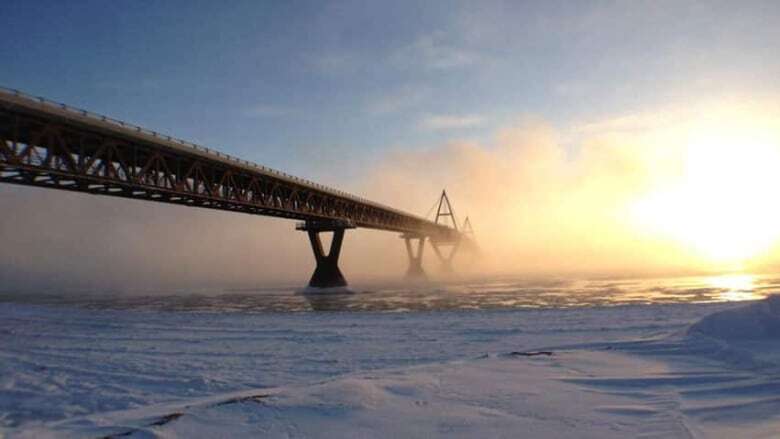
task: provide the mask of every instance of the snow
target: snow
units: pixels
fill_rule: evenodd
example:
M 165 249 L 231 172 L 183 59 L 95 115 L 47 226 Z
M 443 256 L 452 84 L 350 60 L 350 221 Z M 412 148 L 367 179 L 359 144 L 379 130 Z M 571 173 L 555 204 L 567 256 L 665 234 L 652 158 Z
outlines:
M 689 334 L 700 334 L 726 340 L 751 339 L 749 340 L 766 339 L 780 341 L 780 295 L 773 295 L 757 303 L 740 308 L 722 311 L 706 317 L 690 327 Z
M 385 313 L 202 313 L 90 309 L 10 303 L 0 304 L 0 434 L 9 437 L 233 437 L 573 437 L 594 438 L 657 437 L 770 438 L 780 433 L 780 344 L 778 295 L 754 303 L 642 305 L 569 309 Z

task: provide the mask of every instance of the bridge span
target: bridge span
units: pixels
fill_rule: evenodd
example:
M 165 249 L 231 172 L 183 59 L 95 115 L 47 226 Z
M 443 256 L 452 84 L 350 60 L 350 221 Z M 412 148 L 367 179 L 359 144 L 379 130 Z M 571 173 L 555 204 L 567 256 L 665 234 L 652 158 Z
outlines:
M 405 241 L 410 263 L 408 275 L 422 277 L 422 257 L 425 241 L 429 239 L 446 268 L 462 243 L 470 243 L 470 237 L 459 231 L 453 213 L 450 226 L 438 221 L 452 212 L 446 194 L 442 193 L 437 218 L 433 221 L 210 149 L 114 119 L 9 89 L 0 87 L 0 182 L 128 198 L 299 220 L 297 229 L 307 232 L 316 260 L 316 269 L 310 281 L 310 287 L 322 288 L 346 286 L 346 281 L 339 269 L 338 262 L 345 230 L 360 227 L 401 233 Z M 321 232 L 333 232 L 330 251 L 325 253 L 320 238 Z M 450 246 L 449 256 L 442 255 L 441 246 Z

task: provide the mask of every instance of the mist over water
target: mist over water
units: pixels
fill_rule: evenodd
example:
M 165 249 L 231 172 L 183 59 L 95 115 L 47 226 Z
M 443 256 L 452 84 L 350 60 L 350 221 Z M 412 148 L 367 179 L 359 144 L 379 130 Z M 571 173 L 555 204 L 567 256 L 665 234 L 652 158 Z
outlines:
M 0 302 L 74 306 L 97 310 L 110 309 L 210 313 L 240 313 L 332 311 L 372 312 L 400 312 L 521 309 L 549 309 L 657 304 L 704 303 L 757 300 L 780 288 L 780 278 L 771 276 L 727 275 L 725 276 L 665 278 L 650 279 L 546 280 L 497 279 L 412 287 L 400 285 L 372 286 L 353 285 L 351 294 L 304 294 L 296 288 L 216 289 L 212 290 L 152 292 L 145 294 L 127 294 L 96 292 L 34 294 L 0 293 Z
M 465 277 L 526 276 L 653 276 L 688 273 L 747 272 L 776 272 L 780 250 L 776 224 L 780 214 L 771 203 L 753 201 L 769 199 L 763 192 L 746 197 L 755 188 L 776 188 L 776 172 L 756 173 L 763 179 L 721 178 L 735 170 L 703 164 L 710 172 L 704 176 L 692 171 L 691 147 L 685 143 L 698 126 L 697 112 L 668 110 L 640 114 L 627 120 L 608 120 L 560 131 L 544 121 L 526 118 L 497 129 L 493 140 L 458 139 L 425 147 L 396 148 L 382 155 L 358 178 L 340 178 L 339 164 L 323 164 L 320 173 L 326 183 L 413 214 L 424 215 L 446 187 L 460 225 L 469 215 L 480 251 L 478 255 L 458 254 L 455 271 Z M 0 217 L 0 291 L 56 291 L 79 289 L 94 291 L 183 291 L 301 285 L 310 277 L 315 263 L 305 235 L 294 230 L 294 221 L 35 188 L 0 185 L 3 213 Z M 408 266 L 404 246 L 397 233 L 360 229 L 347 231 L 339 265 L 350 283 L 357 285 L 369 279 L 400 279 Z M 437 277 L 438 261 L 428 245 L 424 257 L 425 270 Z M 723 125 L 739 118 L 727 110 L 708 125 Z M 764 125 L 775 127 L 776 107 L 769 107 Z M 712 192 L 713 181 L 729 186 L 727 190 Z M 723 154 L 718 164 L 731 164 L 731 156 Z M 686 195 L 680 200 L 666 193 Z

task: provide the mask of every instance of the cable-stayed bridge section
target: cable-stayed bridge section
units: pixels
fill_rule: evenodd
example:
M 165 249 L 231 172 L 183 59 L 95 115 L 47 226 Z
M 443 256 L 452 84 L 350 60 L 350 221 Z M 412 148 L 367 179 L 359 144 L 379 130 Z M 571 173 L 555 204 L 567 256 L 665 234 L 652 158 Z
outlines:
M 432 243 L 458 243 L 469 238 L 453 227 L 433 221 L 299 178 L 204 147 L 110 118 L 0 87 L 0 182 L 105 195 L 299 220 L 297 228 L 308 233 L 317 263 L 310 285 L 314 287 L 333 287 L 347 285 L 337 265 L 345 229 L 358 227 L 403 233 L 404 238 L 430 239 Z M 334 232 L 330 252 L 325 255 L 320 238 L 320 232 Z M 415 263 L 410 252 L 410 265 Z

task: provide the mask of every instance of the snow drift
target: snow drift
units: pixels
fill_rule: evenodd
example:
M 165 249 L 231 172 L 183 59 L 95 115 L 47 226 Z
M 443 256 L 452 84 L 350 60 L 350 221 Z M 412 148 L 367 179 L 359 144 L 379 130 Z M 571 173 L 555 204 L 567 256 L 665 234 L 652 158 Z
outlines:
M 448 437 L 554 437 L 773 438 L 780 429 L 780 343 L 780 295 L 748 305 L 706 304 L 598 307 L 570 309 L 383 313 L 195 313 L 146 310 L 106 310 L 0 303 L 0 437 L 195 437 Z
M 718 339 L 729 340 L 739 339 L 754 340 L 780 339 L 780 294 L 774 294 L 759 302 L 742 307 L 721 311 L 710 315 L 703 318 L 688 329 L 688 335 L 704 335 Z

